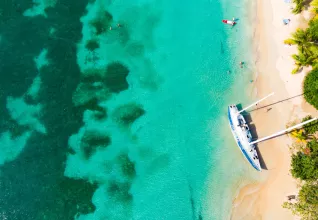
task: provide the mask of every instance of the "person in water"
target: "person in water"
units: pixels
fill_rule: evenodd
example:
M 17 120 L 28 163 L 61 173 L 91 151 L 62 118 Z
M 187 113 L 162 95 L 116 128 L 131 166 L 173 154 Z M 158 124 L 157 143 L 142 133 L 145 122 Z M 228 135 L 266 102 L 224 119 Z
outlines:
M 243 64 L 244 64 L 241 60 L 240 65 L 240 67 L 243 68 Z

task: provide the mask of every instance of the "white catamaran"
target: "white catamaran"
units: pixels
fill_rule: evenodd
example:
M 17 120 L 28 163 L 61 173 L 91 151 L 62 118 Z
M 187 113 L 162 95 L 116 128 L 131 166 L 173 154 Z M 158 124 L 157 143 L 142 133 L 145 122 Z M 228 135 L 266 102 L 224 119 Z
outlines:
M 301 123 L 284 130 L 278 132 L 266 137 L 259 139 L 255 141 L 252 141 L 252 136 L 249 127 L 241 113 L 251 107 L 255 105 L 269 97 L 275 93 L 273 93 L 239 111 L 236 105 L 230 105 L 228 108 L 228 116 L 230 127 L 234 137 L 237 144 L 244 156 L 248 161 L 256 170 L 261 171 L 261 167 L 258 155 L 255 146 L 256 143 L 272 138 L 276 137 L 311 122 L 317 120 L 317 118 L 314 118 Z

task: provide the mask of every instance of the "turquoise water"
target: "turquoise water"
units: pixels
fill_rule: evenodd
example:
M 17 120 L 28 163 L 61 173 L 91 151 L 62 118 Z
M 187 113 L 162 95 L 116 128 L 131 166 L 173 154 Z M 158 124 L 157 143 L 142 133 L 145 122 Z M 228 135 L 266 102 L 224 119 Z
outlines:
M 4 61 L 0 68 L 2 74 L 1 87 L 2 119 L 1 129 L 0 174 L 1 180 L 0 213 L 8 219 L 123 219 L 229 219 L 233 196 L 253 173 L 232 140 L 226 117 L 226 108 L 228 104 L 239 102 L 246 103 L 251 97 L 253 73 L 252 44 L 253 28 L 244 24 L 250 24 L 252 3 L 247 0 L 235 3 L 229 0 L 215 1 L 202 0 L 198 1 L 139 0 L 133 1 L 67 1 L 60 2 L 51 0 L 37 3 L 28 2 L 13 6 L 4 2 L 1 6 L 4 12 L 2 16 L 0 46 Z M 233 15 L 238 18 L 238 25 L 233 27 L 222 24 L 221 19 L 232 19 Z M 239 61 L 245 61 L 244 69 L 239 68 Z

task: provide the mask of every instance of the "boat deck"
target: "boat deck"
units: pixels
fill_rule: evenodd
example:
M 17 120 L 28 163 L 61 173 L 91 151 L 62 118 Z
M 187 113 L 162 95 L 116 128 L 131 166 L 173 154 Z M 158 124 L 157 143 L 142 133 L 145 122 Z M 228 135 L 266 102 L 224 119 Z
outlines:
M 243 116 L 239 112 L 236 106 L 232 105 L 228 107 L 228 117 L 231 129 L 231 130 L 236 141 L 238 146 L 240 149 L 242 153 L 248 161 L 256 170 L 261 171 L 261 168 L 257 152 L 254 145 L 249 144 L 252 140 L 252 136 L 250 132 L 250 130 Z

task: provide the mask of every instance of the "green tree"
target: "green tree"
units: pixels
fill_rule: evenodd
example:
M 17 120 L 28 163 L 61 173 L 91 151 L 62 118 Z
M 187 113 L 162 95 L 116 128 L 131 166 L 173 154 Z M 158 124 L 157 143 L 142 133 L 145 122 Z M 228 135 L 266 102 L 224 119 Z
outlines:
M 311 72 L 306 75 L 303 86 L 304 96 L 307 102 L 314 106 L 317 110 L 318 108 L 318 69 L 313 69 Z
M 304 0 L 293 0 L 294 4 L 295 2 L 295 7 L 292 12 L 295 14 L 297 14 L 301 13 L 304 8 Z
M 292 155 L 291 168 L 292 166 L 291 172 L 293 176 L 293 177 L 298 178 L 302 180 L 317 180 L 318 178 L 318 144 L 317 140 L 314 140 L 307 143 L 307 148 L 309 148 L 310 152 L 309 154 L 304 154 L 303 152 L 299 152 L 296 154 Z
M 293 33 L 291 38 L 285 40 L 284 43 L 286 44 L 290 44 L 297 45 L 298 47 L 298 54 L 295 54 L 291 56 L 294 58 L 296 67 L 295 68 L 292 72 L 293 74 L 297 73 L 300 69 L 301 67 L 306 66 L 314 65 L 318 60 L 318 49 L 317 45 L 314 40 L 317 36 L 316 36 L 318 32 L 318 26 L 317 22 L 313 22 L 313 27 L 304 30 L 299 28 Z
M 299 192 L 298 198 L 296 203 L 292 203 L 286 202 L 283 205 L 284 208 L 286 208 L 290 209 L 293 213 L 294 214 L 301 216 L 303 220 L 318 220 L 318 184 L 313 182 L 309 182 L 311 183 L 306 183 L 304 184 Z
M 297 56 L 297 54 L 292 55 L 293 59 L 294 57 L 296 67 L 292 70 L 292 74 L 293 74 L 297 73 L 300 69 L 300 68 L 304 66 L 308 66 L 312 64 L 314 59 L 315 59 L 314 57 L 309 55 L 309 53 L 306 54 L 301 52 L 302 51 L 299 51 Z
M 312 12 L 315 12 L 313 13 L 318 14 L 318 0 L 313 0 L 310 4 L 312 8 Z
M 315 121 L 311 122 L 305 125 L 303 128 L 306 134 L 313 134 L 318 131 L 318 121 Z M 313 118 L 309 115 L 305 117 L 302 119 L 302 123 L 303 122 L 307 121 Z
M 307 143 L 307 148 L 309 148 L 311 153 L 310 154 L 310 155 L 312 159 L 315 163 L 316 166 L 318 166 L 318 141 L 315 139 Z M 316 170 L 317 171 L 318 173 L 318 170 Z
M 292 38 L 285 40 L 285 43 L 296 45 L 298 45 L 299 46 L 301 51 L 304 52 L 304 49 L 310 45 L 310 35 L 309 31 L 299 28 L 292 34 Z
M 316 42 L 318 39 L 318 19 L 316 18 L 317 19 L 313 19 L 309 22 L 309 26 L 307 30 L 308 30 L 309 37 L 313 40 L 312 41 Z

